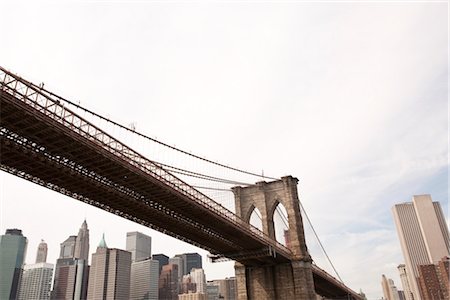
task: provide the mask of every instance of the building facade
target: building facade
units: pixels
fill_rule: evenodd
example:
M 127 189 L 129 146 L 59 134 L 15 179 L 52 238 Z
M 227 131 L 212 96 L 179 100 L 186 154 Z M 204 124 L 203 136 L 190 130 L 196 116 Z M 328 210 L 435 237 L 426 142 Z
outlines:
M 132 262 L 131 267 L 130 292 L 130 300 L 158 300 L 159 294 L 159 290 L 158 286 L 159 282 L 159 262 L 151 259 Z
M 449 299 L 449 258 L 445 257 L 436 264 L 420 265 L 419 268 L 419 287 L 421 295 L 423 300 Z
M 418 278 L 419 276 L 419 265 L 437 264 L 440 259 L 449 255 L 449 233 L 442 210 L 438 202 L 433 202 L 430 195 L 412 196 L 414 201 L 395 205 L 392 210 L 405 262 L 405 269 L 410 288 L 415 300 L 420 299 L 420 294 Z
M 116 300 L 129 299 L 130 291 L 131 253 L 120 249 L 108 248 L 103 237 L 96 251 L 92 256 L 92 264 L 90 268 L 89 282 L 88 285 L 87 299 L 94 300 L 102 300 L 106 299 L 111 300 Z
M 193 268 L 190 273 L 190 275 L 192 282 L 196 284 L 196 292 L 199 293 L 206 294 L 206 279 L 205 274 L 203 269 Z
M 163 254 L 156 254 L 152 255 L 152 257 L 153 260 L 157 260 L 159 263 L 159 275 L 161 274 L 162 268 L 163 266 L 168 264 L 169 262 L 169 257 Z
M 23 265 L 26 254 L 27 244 L 27 238 L 23 236 L 22 231 L 18 229 L 7 229 L 5 235 L 0 236 L 0 299 L 16 299 L 19 287 L 19 282 Z
M 169 264 L 176 264 L 178 267 L 178 276 L 179 290 L 181 290 L 182 278 L 183 280 L 184 272 L 184 262 L 182 257 L 180 256 L 176 256 L 169 259 Z
M 89 231 L 86 220 L 85 219 L 81 226 L 75 240 L 74 255 L 73 257 L 77 259 L 84 260 L 85 260 L 85 264 L 88 265 L 89 257 Z
M 50 291 L 54 266 L 51 264 L 43 262 L 24 266 L 23 271 L 21 278 L 20 286 L 18 295 L 17 300 L 27 300 L 31 299 L 48 300 L 50 299 Z
M 134 262 L 143 260 L 151 258 L 151 237 L 139 232 L 128 232 L 126 236 L 126 250 L 132 253 L 132 261 Z
M 400 264 L 397 268 L 398 268 L 399 273 L 402 284 L 404 295 L 405 300 L 414 300 L 413 297 L 409 284 L 406 272 L 405 266 L 404 264 Z
M 392 279 L 388 279 L 383 273 L 382 277 L 382 281 L 381 281 L 384 297 L 385 299 L 390 300 L 400 300 L 398 291 Z
M 73 258 L 75 255 L 75 250 L 76 240 L 77 236 L 73 235 L 71 235 L 62 243 L 60 245 L 60 258 Z
M 55 268 L 54 282 L 51 297 L 51 299 L 58 300 L 82 300 L 86 299 L 87 295 L 89 272 L 88 258 L 89 250 L 89 232 L 86 220 L 83 221 L 77 236 L 69 236 L 64 242 L 60 244 L 60 256 L 57 260 Z
M 189 274 L 193 268 L 201 269 L 202 267 L 202 256 L 197 253 L 183 253 L 185 254 L 181 254 L 174 256 L 182 258 L 183 264 L 183 273 L 181 274 L 185 275 Z
M 220 299 L 229 300 L 236 300 L 237 298 L 236 283 L 236 278 L 234 277 L 230 277 L 232 278 L 227 278 L 223 279 L 208 281 L 207 284 L 207 289 L 209 285 L 217 285 L 219 289 L 219 293 Z
M 163 265 L 159 279 L 159 299 L 163 300 L 177 300 L 179 292 L 178 275 L 178 265 L 174 264 Z

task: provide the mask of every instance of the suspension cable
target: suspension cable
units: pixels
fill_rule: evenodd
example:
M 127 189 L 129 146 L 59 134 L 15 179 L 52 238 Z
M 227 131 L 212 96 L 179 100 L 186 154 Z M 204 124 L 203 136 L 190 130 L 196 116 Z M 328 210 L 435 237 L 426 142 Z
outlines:
M 96 113 L 93 111 L 83 107 L 82 106 L 62 97 L 51 92 L 26 80 L 22 79 L 32 85 L 36 88 L 71 105 L 107 122 L 108 122 L 120 128 L 142 137 L 146 139 L 179 152 L 184 154 L 206 162 L 228 169 L 241 173 L 254 176 L 261 178 L 265 178 L 273 180 L 277 180 L 279 178 L 272 177 L 243 170 L 233 167 L 228 166 L 199 156 L 186 151 L 167 144 L 160 141 L 144 134 L 131 129 L 127 127 Z
M 299 202 L 301 210 L 302 210 L 313 232 L 321 248 L 327 259 L 341 283 L 343 283 L 343 281 L 330 259 L 317 234 L 306 212 L 306 211 L 301 203 L 302 202 Z

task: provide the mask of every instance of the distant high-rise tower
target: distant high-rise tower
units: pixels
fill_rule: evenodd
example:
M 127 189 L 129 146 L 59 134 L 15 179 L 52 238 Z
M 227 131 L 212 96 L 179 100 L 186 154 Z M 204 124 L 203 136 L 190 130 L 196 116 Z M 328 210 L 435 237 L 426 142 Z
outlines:
M 394 284 L 393 280 L 391 279 L 387 279 L 385 275 L 383 273 L 381 283 L 382 285 L 384 297 L 388 300 L 400 300 L 398 291 Z
M 201 269 L 202 267 L 202 260 L 201 256 L 197 253 L 186 253 L 178 255 L 174 256 L 176 257 L 181 257 L 183 260 L 183 265 L 184 263 L 183 270 L 183 275 L 186 275 L 190 273 L 193 267 L 194 268 Z
M 179 291 L 178 276 L 178 265 L 174 264 L 163 265 L 159 279 L 159 298 L 166 300 L 177 300 Z
M 206 292 L 206 280 L 204 270 L 202 269 L 193 268 L 190 273 L 191 280 L 196 284 L 196 292 L 205 294 Z
M 182 257 L 180 256 L 176 256 L 169 259 L 169 264 L 176 264 L 178 267 L 178 274 L 179 288 L 181 288 L 181 285 L 184 273 L 184 262 Z
M 82 224 L 78 236 L 71 236 L 62 243 L 61 244 L 60 256 L 56 263 L 53 289 L 51 298 L 56 300 L 82 300 L 86 299 L 89 273 L 88 257 L 89 245 L 89 231 L 85 220 Z
M 52 278 L 53 270 L 53 264 L 43 262 L 24 266 L 18 295 L 17 300 L 27 300 L 31 299 L 48 300 L 50 299 L 50 290 Z
M 169 260 L 169 257 L 163 254 L 156 254 L 152 255 L 152 257 L 153 260 L 157 260 L 159 263 L 159 274 L 160 276 L 161 272 L 163 266 L 168 264 Z
M 0 299 L 16 299 L 19 286 L 19 282 L 22 268 L 26 254 L 27 243 L 27 239 L 22 235 L 22 231 L 18 229 L 7 229 L 5 235 L 0 236 Z
M 402 284 L 403 287 L 405 300 L 414 300 L 409 284 L 406 272 L 405 266 L 404 264 L 400 264 L 398 267 L 400 277 Z
M 128 232 L 126 239 L 126 250 L 132 253 L 132 261 L 135 262 L 151 258 L 151 237 L 139 232 Z
M 449 233 L 442 210 L 438 202 L 432 202 L 431 195 L 420 195 L 418 196 L 413 196 L 413 201 L 408 203 L 398 204 L 393 207 L 393 213 L 401 246 L 405 261 L 405 268 L 410 288 L 415 299 L 421 299 L 420 295 L 418 282 L 419 272 L 418 265 L 437 264 L 440 259 L 449 255 Z
M 47 258 L 47 249 L 48 251 L 47 244 L 43 241 L 45 240 L 41 240 L 41 242 L 38 247 L 36 258 L 36 263 L 45 263 Z
M 84 220 L 76 238 L 74 252 L 74 258 L 81 259 L 85 260 L 87 265 L 88 264 L 89 252 L 89 229 L 88 229 L 86 220 Z
M 64 242 L 60 244 L 60 258 L 74 258 L 75 253 L 76 239 L 78 237 L 73 235 L 68 237 Z
M 120 249 L 107 248 L 107 246 L 103 236 L 96 251 L 92 256 L 92 264 L 90 269 L 90 273 L 87 298 L 91 300 L 102 300 L 106 299 L 111 300 L 116 300 L 129 299 L 130 293 L 130 280 L 131 258 L 131 253 Z
M 131 267 L 130 294 L 130 300 L 158 300 L 159 290 L 158 292 L 159 274 L 159 262 L 156 260 L 148 259 L 146 260 L 132 262 Z

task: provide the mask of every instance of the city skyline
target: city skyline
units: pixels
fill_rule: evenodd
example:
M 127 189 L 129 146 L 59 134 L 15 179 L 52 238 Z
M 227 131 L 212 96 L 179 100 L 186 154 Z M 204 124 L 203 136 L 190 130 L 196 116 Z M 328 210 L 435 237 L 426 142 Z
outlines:
M 43 82 L 48 89 L 123 124 L 135 123 L 137 130 L 188 150 L 224 163 L 272 176 L 292 175 L 298 177 L 300 198 L 338 271 L 346 284 L 357 291 L 360 287 L 371 300 L 382 295 L 379 279 L 382 273 L 399 285 L 398 266 L 403 260 L 390 209 L 393 204 L 409 201 L 412 195 L 431 194 L 434 200 L 441 202 L 448 223 L 448 118 L 447 3 L 346 3 L 310 4 L 301 3 L 167 4 L 138 2 L 126 4 L 114 2 L 60 5 L 51 2 L 44 5 L 1 2 L 0 8 L 8 12 L 4 21 L 11 24 L 19 17 L 27 21 L 4 32 L 5 46 L 0 48 L 1 65 L 36 83 Z M 1 230 L 18 227 L 29 239 L 27 262 L 31 262 L 41 238 L 48 243 L 48 261 L 53 262 L 61 242 L 78 231 L 80 223 L 85 217 L 90 225 L 90 239 L 94 246 L 105 231 L 109 246 L 124 249 L 126 232 L 139 231 L 152 237 L 153 253 L 165 253 L 171 257 L 178 253 L 197 252 L 205 258 L 206 252 L 197 248 L 2 172 L 0 176 Z M 209 279 L 229 277 L 234 271 L 232 263 L 204 264 L 205 271 Z M 305 223 L 308 247 L 318 265 L 332 272 Z M 118 234 L 109 236 L 109 228 Z M 361 263 L 366 271 L 361 275 Z

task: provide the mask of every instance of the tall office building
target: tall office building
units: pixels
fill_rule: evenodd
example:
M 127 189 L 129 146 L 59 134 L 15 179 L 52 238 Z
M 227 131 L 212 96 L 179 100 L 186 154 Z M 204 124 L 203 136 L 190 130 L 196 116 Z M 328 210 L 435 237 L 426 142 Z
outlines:
M 398 267 L 398 269 L 404 292 L 404 296 L 405 300 L 414 300 L 413 297 L 409 284 L 406 272 L 405 266 L 404 264 L 400 264 Z
M 89 231 L 85 220 L 81 226 L 78 236 L 71 236 L 62 243 L 61 244 L 60 256 L 57 260 L 55 270 L 53 289 L 51 296 L 51 299 L 58 300 L 62 299 L 69 300 L 81 300 L 86 299 L 87 293 L 87 288 L 89 273 L 88 257 L 89 249 Z
M 178 279 L 178 265 L 173 264 L 163 265 L 159 279 L 159 298 L 166 300 L 177 300 L 179 292 L 178 286 L 179 288 Z
M 89 229 L 88 229 L 86 220 L 84 220 L 80 229 L 79 230 L 78 234 L 76 237 L 74 251 L 74 258 L 86 260 L 86 265 L 88 264 L 89 254 Z
M 129 299 L 130 293 L 130 280 L 131 258 L 131 252 L 113 248 L 107 248 L 107 246 L 103 236 L 96 251 L 92 256 L 92 264 L 90 270 L 88 289 L 88 294 L 87 298 L 93 300 L 102 300 L 106 299 L 111 300 L 116 300 Z
M 183 275 L 186 275 L 190 273 L 193 268 L 201 269 L 202 267 L 202 260 L 201 256 L 197 253 L 185 253 L 183 254 L 175 255 L 175 257 L 179 257 L 182 258 L 183 262 Z
M 183 258 L 179 256 L 176 256 L 169 259 L 169 264 L 176 264 L 178 267 L 178 274 L 179 288 L 181 288 L 181 285 L 184 274 L 184 265 Z
M 163 266 L 168 264 L 169 262 L 169 257 L 163 254 L 156 254 L 152 255 L 152 257 L 153 260 L 157 260 L 159 263 L 159 274 L 160 276 L 161 272 Z
M 193 268 L 190 273 L 190 276 L 192 280 L 196 285 L 196 292 L 206 294 L 206 279 L 205 274 L 203 269 L 201 269 Z
M 392 279 L 387 279 L 385 275 L 383 273 L 381 284 L 382 284 L 383 292 L 385 299 L 390 300 L 400 300 L 398 291 L 394 284 L 394 283 Z
M 47 249 L 48 251 L 47 244 L 43 241 L 45 240 L 41 240 L 41 242 L 38 247 L 36 258 L 36 263 L 40 263 L 44 262 L 45 264 L 47 257 Z
M 159 290 L 158 286 L 159 282 L 159 262 L 151 259 L 132 262 L 131 267 L 130 294 L 130 300 L 158 300 Z
M 431 195 L 420 195 L 418 196 L 413 196 L 413 201 L 408 203 L 398 204 L 393 207 L 393 213 L 401 246 L 405 261 L 405 268 L 410 288 L 415 299 L 421 299 L 420 294 L 418 281 L 419 273 L 418 265 L 435 264 L 441 259 L 449 255 L 449 233 L 442 210 L 438 202 L 432 202 Z
M 50 299 L 50 290 L 52 278 L 53 270 L 53 264 L 43 262 L 35 264 L 27 265 L 23 266 L 23 271 L 21 279 L 20 287 L 17 299 L 20 300 L 27 300 L 31 299 L 48 300 Z
M 75 249 L 76 241 L 77 236 L 71 235 L 73 236 L 69 236 L 64 242 L 60 244 L 60 258 L 74 258 L 75 253 Z
M 19 286 L 19 282 L 22 268 L 26 254 L 27 243 L 27 239 L 22 235 L 22 231 L 18 229 L 7 229 L 5 235 L 0 236 L 0 299 L 16 299 Z
M 133 262 L 147 259 L 151 258 L 151 237 L 139 232 L 128 232 L 126 238 L 126 250 L 132 253 L 132 260 Z

